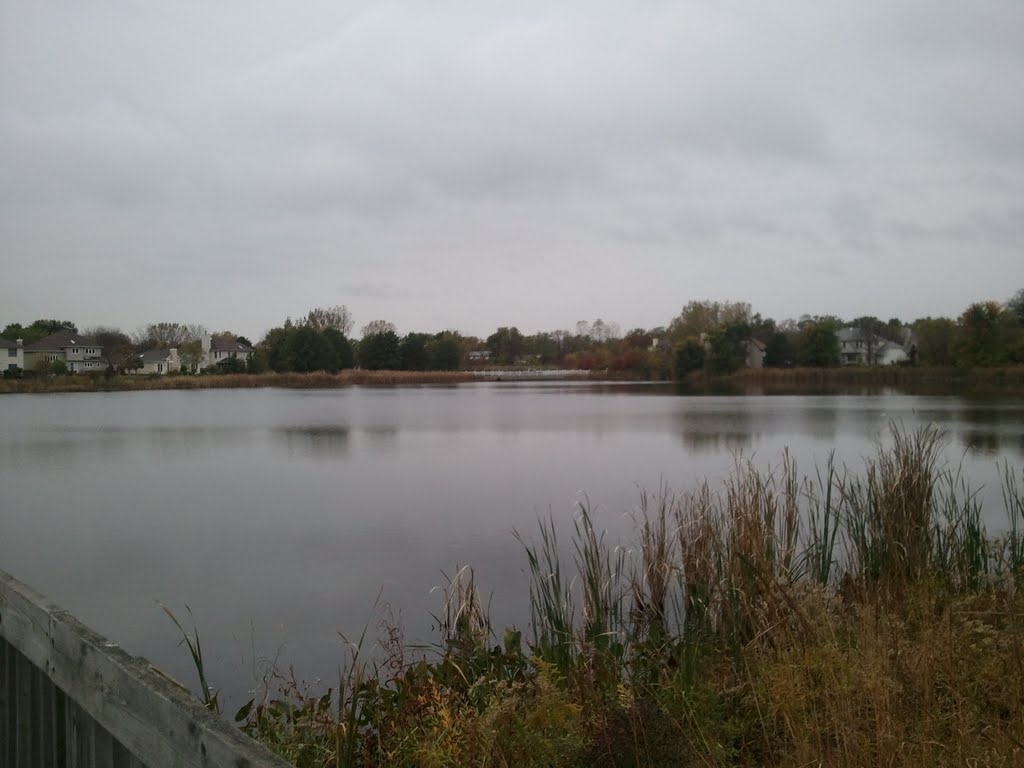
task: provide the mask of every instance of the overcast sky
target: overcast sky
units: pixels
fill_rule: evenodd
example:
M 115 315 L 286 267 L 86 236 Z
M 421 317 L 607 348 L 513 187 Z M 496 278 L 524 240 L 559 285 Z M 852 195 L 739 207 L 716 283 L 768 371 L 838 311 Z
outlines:
M 1024 284 L 1024 1 L 946 0 L 827 2 L 483 2 L 146 2 L 0 1 L 0 324 L 52 316 L 133 329 L 147 321 L 182 321 L 253 336 L 316 305 L 347 304 L 358 327 L 375 318 L 392 320 L 401 331 L 456 329 L 483 336 L 512 323 L 528 334 L 604 317 L 625 329 L 666 324 L 689 299 L 743 300 L 776 319 L 822 313 L 891 316 L 955 315 L 975 299 L 1005 300 Z

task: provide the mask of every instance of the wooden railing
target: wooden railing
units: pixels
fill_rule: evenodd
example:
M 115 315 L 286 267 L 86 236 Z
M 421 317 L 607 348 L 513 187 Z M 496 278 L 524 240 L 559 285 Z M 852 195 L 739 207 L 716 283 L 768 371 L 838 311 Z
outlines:
M 7 768 L 220 768 L 285 768 L 288 764 L 203 707 L 178 684 L 157 671 L 143 658 L 133 657 L 9 575 L 0 570 L 0 766 Z

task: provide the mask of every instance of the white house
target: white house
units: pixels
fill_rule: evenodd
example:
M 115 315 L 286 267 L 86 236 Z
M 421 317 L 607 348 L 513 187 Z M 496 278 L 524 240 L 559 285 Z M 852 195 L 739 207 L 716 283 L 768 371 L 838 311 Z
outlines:
M 0 372 L 10 370 L 24 370 L 24 347 L 22 338 L 13 342 L 0 337 Z
M 254 349 L 246 344 L 236 341 L 230 341 L 220 338 L 215 338 L 205 333 L 201 340 L 201 344 L 204 357 L 200 367 L 204 368 L 211 367 L 221 364 L 232 358 L 239 359 L 243 364 L 255 353 Z
M 168 350 L 157 349 L 146 351 L 137 356 L 138 367 L 127 372 L 136 374 L 150 374 L 165 375 L 169 373 L 179 371 L 181 366 L 176 347 Z
M 69 329 L 64 329 L 24 347 L 24 368 L 31 370 L 42 362 L 63 362 L 70 373 L 104 371 L 108 364 L 102 356 L 102 345 L 93 339 L 81 335 Z
M 840 360 L 843 365 L 890 365 L 899 363 L 909 359 L 906 349 L 900 344 L 884 339 L 877 335 L 870 337 L 858 327 L 840 329 L 837 333 L 840 344 Z
M 885 341 L 880 346 L 876 356 L 879 365 L 894 365 L 908 360 L 909 356 L 905 348 L 893 342 Z
M 764 361 L 766 349 L 766 345 L 759 340 L 753 338 L 748 340 L 746 346 L 745 367 L 757 369 L 764 367 Z

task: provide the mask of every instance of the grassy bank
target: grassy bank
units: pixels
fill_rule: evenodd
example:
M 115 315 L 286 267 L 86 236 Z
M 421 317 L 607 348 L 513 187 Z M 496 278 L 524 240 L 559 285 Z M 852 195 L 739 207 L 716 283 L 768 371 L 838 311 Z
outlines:
M 875 389 L 894 387 L 910 392 L 975 390 L 1011 393 L 1024 393 L 1024 366 L 980 368 L 886 366 L 853 366 L 837 368 L 777 368 L 743 369 L 731 374 L 711 376 L 704 371 L 696 371 L 687 376 L 684 384 L 695 387 L 724 385 L 742 392 L 759 392 L 763 393 L 863 389 Z
M 376 371 L 357 369 L 347 369 L 341 372 L 275 373 L 252 374 L 135 376 L 131 375 L 73 375 L 0 379 L 0 394 L 34 393 L 101 392 L 184 389 L 279 388 L 308 389 L 342 388 L 354 385 L 369 386 L 388 386 L 430 384 L 453 384 L 477 381 L 499 380 L 518 381 L 550 381 L 553 377 L 535 369 L 515 370 L 511 376 L 509 369 L 462 371 Z M 603 381 L 620 379 L 582 371 L 565 373 L 564 378 Z
M 541 518 L 537 531 L 518 533 L 531 579 L 532 620 L 526 632 L 492 629 L 472 569 L 453 573 L 441 613 L 436 650 L 425 653 L 404 647 L 400 627 L 388 628 L 376 649 L 361 639 L 332 691 L 312 691 L 283 676 L 237 713 L 242 728 L 300 766 L 1007 766 L 1024 764 L 1024 536 L 1024 472 L 1004 467 L 1005 535 L 988 536 L 974 495 L 954 470 L 939 466 L 941 436 L 932 428 L 909 434 L 895 431 L 859 473 L 848 474 L 829 464 L 803 477 L 787 455 L 771 473 L 740 462 L 725 483 L 684 495 L 644 495 L 635 514 L 635 538 L 625 547 L 604 539 L 585 506 L 578 509 L 570 542 L 559 542 L 553 521 Z
M 411 384 L 450 384 L 478 380 L 473 375 L 463 372 L 368 371 L 351 369 L 334 374 L 323 372 L 206 375 L 126 376 L 81 375 L 16 379 L 0 379 L 0 394 L 19 393 L 104 392 L 180 389 L 263 388 L 268 387 L 303 389 L 338 388 L 355 385 L 380 386 Z
M 893 387 L 912 394 L 972 392 L 1024 395 L 1024 366 L 971 369 L 898 367 L 873 367 L 770 369 L 744 369 L 725 376 L 711 376 L 702 370 L 689 374 L 681 384 L 684 389 L 699 392 L 711 391 L 738 394 L 842 393 L 854 391 L 868 392 Z M 333 374 L 324 372 L 243 374 L 182 376 L 135 376 L 73 375 L 0 380 L 0 394 L 82 392 L 104 392 L 182 389 L 256 388 L 271 387 L 302 389 L 347 387 L 352 385 L 379 386 L 429 384 L 451 384 L 502 378 L 517 381 L 530 381 L 529 371 L 510 369 L 495 370 L 418 372 L 414 371 L 374 371 L 350 369 Z M 566 374 L 566 378 L 618 382 L 637 381 L 636 377 L 620 371 L 579 371 L 574 375 Z M 537 373 L 536 380 L 551 380 L 550 376 Z

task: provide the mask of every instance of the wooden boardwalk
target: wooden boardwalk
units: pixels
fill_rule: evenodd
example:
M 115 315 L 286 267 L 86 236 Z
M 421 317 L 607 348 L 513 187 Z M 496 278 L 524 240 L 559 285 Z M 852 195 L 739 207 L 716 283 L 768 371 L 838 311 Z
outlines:
M 178 684 L 156 671 L 148 661 L 128 654 L 4 572 L 0 570 L 0 767 L 14 768 L 286 768 L 288 764 L 203 707 Z

